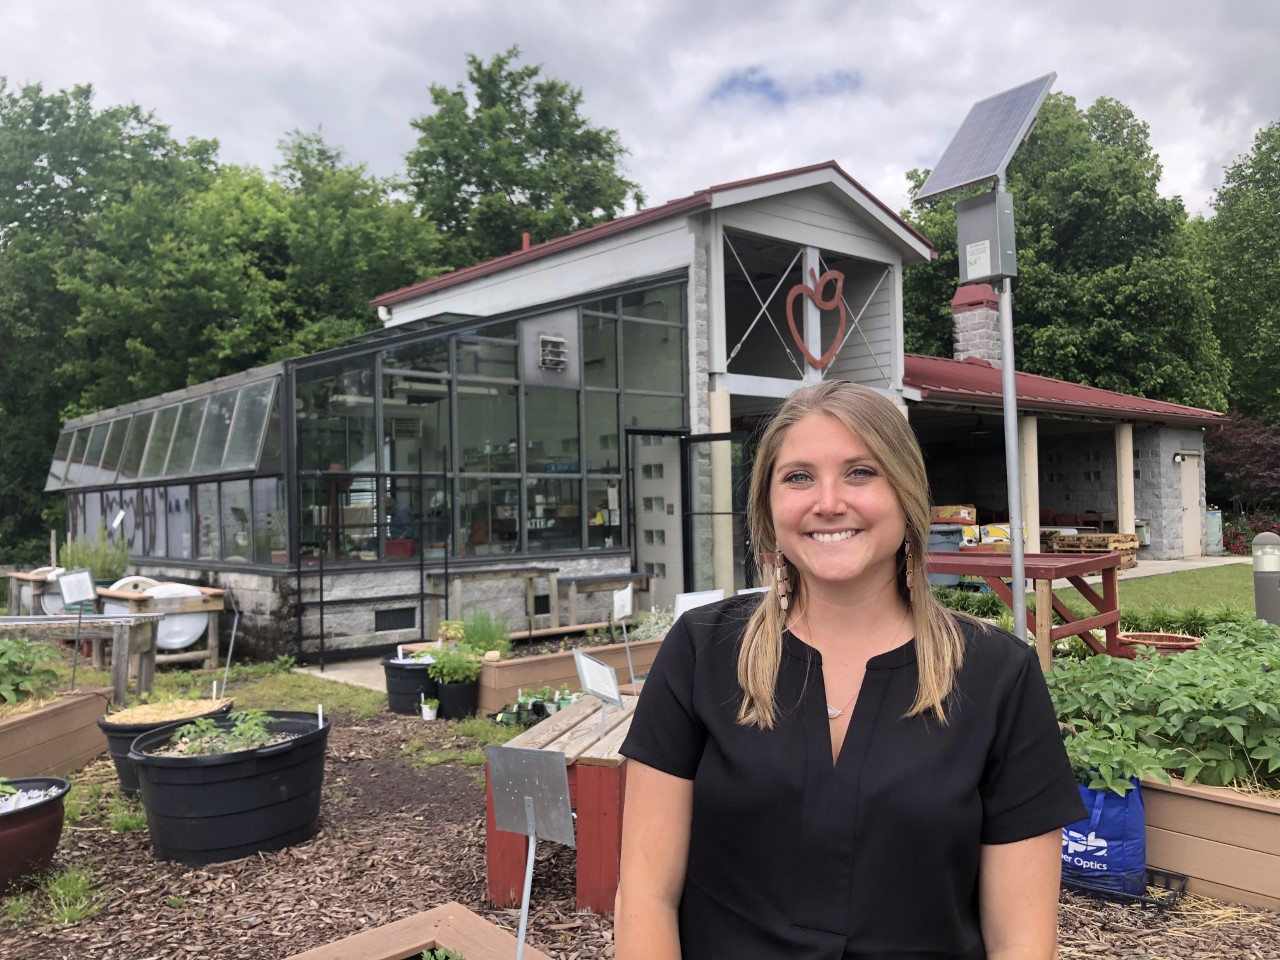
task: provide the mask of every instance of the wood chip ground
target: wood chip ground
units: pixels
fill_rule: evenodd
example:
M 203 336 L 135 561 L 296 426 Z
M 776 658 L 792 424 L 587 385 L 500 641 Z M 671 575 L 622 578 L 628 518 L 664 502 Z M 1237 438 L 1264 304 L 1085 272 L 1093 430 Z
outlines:
M 154 859 L 145 831 L 120 836 L 103 827 L 69 826 L 54 865 L 90 868 L 102 906 L 93 916 L 62 928 L 0 919 L 0 956 L 9 960 L 190 960 L 275 960 L 454 899 L 514 932 L 519 910 L 494 909 L 485 904 L 484 793 L 480 769 L 451 763 L 417 770 L 401 757 L 401 747 L 426 731 L 443 746 L 473 745 L 450 740 L 449 725 L 383 713 L 370 719 L 337 718 L 330 740 L 321 831 L 315 839 L 280 852 L 196 869 Z M 1275 960 L 1280 957 L 1280 915 L 1246 910 L 1195 897 L 1163 915 L 1149 908 L 1120 906 L 1064 892 L 1062 900 L 1060 947 L 1062 958 L 1147 958 Z M 530 942 L 558 960 L 581 960 L 613 956 L 611 921 L 575 911 L 571 851 L 540 843 L 530 922 Z M 110 761 L 98 761 L 82 775 L 87 778 L 111 778 Z

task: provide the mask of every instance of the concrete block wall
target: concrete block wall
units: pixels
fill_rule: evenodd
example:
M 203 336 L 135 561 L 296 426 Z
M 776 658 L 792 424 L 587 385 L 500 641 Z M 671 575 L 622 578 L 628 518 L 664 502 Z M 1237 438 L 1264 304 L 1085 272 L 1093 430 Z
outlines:
M 964 454 L 941 457 L 926 457 L 926 467 L 930 481 L 930 497 L 933 504 L 971 504 L 1000 512 L 1007 510 L 1008 489 L 1003 450 L 985 449 Z
M 1041 507 L 1051 509 L 1056 513 L 1113 512 L 1117 509 L 1115 440 L 1114 429 L 1107 425 L 1094 432 L 1073 434 L 1057 437 L 1040 436 L 1038 461 Z

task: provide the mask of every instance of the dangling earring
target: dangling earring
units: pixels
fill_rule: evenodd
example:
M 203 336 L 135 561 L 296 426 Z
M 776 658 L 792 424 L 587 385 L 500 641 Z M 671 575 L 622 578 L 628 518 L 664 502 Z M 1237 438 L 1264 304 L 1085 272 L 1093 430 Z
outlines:
M 905 539 L 904 544 L 905 576 L 906 586 L 910 598 L 913 592 L 913 565 L 912 561 L 913 553 L 910 539 Z
M 775 569 L 775 590 L 778 596 L 780 606 L 783 611 L 788 610 L 790 588 L 789 573 L 784 555 L 780 552 L 773 553 L 761 553 L 757 555 L 757 568 L 768 565 Z

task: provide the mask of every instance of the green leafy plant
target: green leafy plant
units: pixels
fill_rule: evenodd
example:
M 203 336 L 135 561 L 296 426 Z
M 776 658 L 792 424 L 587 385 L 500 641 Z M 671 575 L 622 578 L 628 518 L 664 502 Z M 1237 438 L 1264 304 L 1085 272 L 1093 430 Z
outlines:
M 82 538 L 63 545 L 60 552 L 60 565 L 67 569 L 88 568 L 95 580 L 114 581 L 120 579 L 128 569 L 129 561 L 127 545 L 122 538 L 113 543 L 108 538 L 105 524 L 100 524 L 96 538 Z
M 437 631 L 437 638 L 445 644 L 456 644 L 463 641 L 465 637 L 465 622 L 460 620 L 444 620 L 440 624 Z
M 452 651 L 448 650 L 439 650 L 434 652 L 434 662 L 427 667 L 428 675 L 438 683 L 466 683 L 478 681 L 481 673 L 482 665 L 480 659 L 470 652 L 465 650 Z
M 638 614 L 634 627 L 630 631 L 629 638 L 634 641 L 638 641 L 654 639 L 664 636 L 674 623 L 673 608 L 656 607 Z
M 439 706 L 439 700 L 435 698 L 425 698 L 422 702 L 423 705 L 437 710 Z
M 18 703 L 30 698 L 45 698 L 52 695 L 59 676 L 53 666 L 60 661 L 59 653 L 47 643 L 19 638 L 2 638 L 0 642 L 0 700 L 9 703 Z
M 466 646 L 481 653 L 496 649 L 504 658 L 511 653 L 512 647 L 507 623 L 502 618 L 493 616 L 488 610 L 476 609 L 468 613 L 463 622 L 463 631 Z
M 1126 793 L 1130 777 L 1178 775 L 1185 781 L 1211 785 L 1280 788 L 1280 630 L 1262 621 L 1221 624 L 1211 629 L 1198 649 L 1165 657 L 1140 647 L 1136 660 L 1096 656 L 1081 660 L 1059 660 L 1047 678 L 1059 720 L 1070 728 L 1064 741 L 1079 781 L 1094 788 Z
M 265 711 L 253 709 L 241 711 L 231 714 L 229 727 L 221 725 L 212 717 L 198 718 L 177 729 L 173 740 L 182 744 L 182 751 L 189 756 L 220 754 L 254 749 L 269 744 L 272 735 L 268 727 L 268 719 Z
M 422 951 L 421 960 L 466 960 L 463 955 L 446 948 L 435 948 Z

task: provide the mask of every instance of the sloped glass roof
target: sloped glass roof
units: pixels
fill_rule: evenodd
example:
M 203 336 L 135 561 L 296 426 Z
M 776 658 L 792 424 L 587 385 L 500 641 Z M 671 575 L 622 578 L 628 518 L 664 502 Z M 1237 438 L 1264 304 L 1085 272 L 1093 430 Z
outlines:
M 275 365 L 68 421 L 59 436 L 44 490 L 49 491 L 161 480 L 169 478 L 216 475 L 257 469 L 269 422 L 278 424 L 280 365 Z M 267 444 L 273 450 L 280 444 Z

